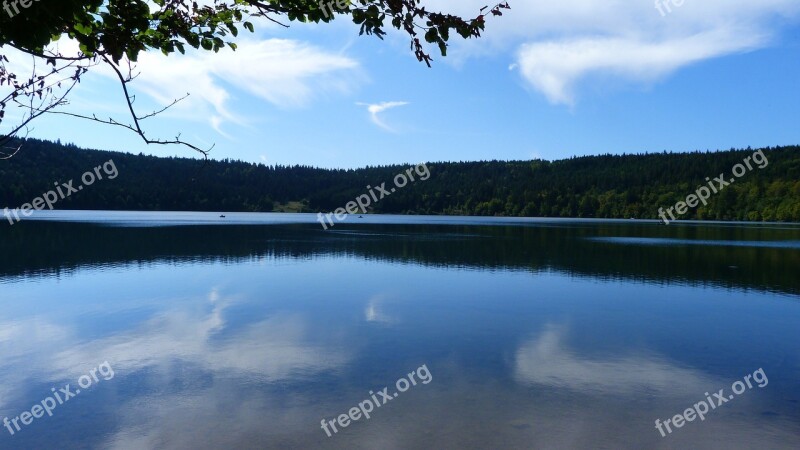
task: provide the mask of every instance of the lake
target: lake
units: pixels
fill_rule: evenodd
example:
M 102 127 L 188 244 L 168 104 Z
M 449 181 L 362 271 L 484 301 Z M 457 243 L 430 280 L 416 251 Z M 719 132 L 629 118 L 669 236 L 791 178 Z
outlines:
M 376 449 L 800 448 L 800 225 L 626 221 L 385 216 L 352 217 L 325 232 L 314 215 L 96 212 L 42 212 L 16 225 L 0 224 L 0 408 L 2 449 L 235 449 L 295 448 Z

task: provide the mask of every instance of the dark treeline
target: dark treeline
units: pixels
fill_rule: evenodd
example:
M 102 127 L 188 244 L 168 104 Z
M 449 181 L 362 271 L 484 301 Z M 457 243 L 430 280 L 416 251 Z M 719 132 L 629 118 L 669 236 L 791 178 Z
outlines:
M 367 192 L 367 185 L 394 187 L 393 178 L 412 165 L 368 167 L 354 170 L 322 169 L 305 166 L 269 166 L 238 161 L 203 161 L 186 158 L 167 158 L 91 150 L 39 140 L 28 140 L 13 159 L 0 161 L 0 207 L 17 208 L 71 178 L 79 186 L 81 174 L 113 158 L 120 175 L 116 179 L 102 181 L 57 203 L 56 209 L 224 211 L 268 212 L 293 202 L 301 212 L 331 211 Z M 721 173 L 729 181 L 733 167 L 754 153 L 753 149 L 674 154 L 614 155 L 578 157 L 557 161 L 499 161 L 428 163 L 431 175 L 427 181 L 416 181 L 371 206 L 372 213 L 477 215 L 551 217 L 658 218 L 658 209 L 672 206 Z M 762 149 L 770 164 L 761 170 L 757 166 L 710 199 L 708 205 L 690 209 L 683 219 L 774 221 L 800 221 L 800 146 Z

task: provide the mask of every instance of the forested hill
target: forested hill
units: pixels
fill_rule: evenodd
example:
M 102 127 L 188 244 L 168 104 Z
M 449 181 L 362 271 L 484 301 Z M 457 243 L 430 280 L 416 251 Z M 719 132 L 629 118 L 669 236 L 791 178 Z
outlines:
M 17 208 L 72 178 L 78 187 L 82 175 L 112 158 L 119 174 L 114 180 L 102 180 L 56 203 L 58 209 L 225 211 L 268 211 L 293 209 L 305 212 L 331 211 L 368 192 L 367 185 L 394 187 L 394 178 L 413 164 L 346 170 L 331 170 L 300 166 L 270 166 L 234 161 L 204 161 L 182 158 L 167 158 L 90 150 L 40 140 L 28 140 L 13 159 L 0 161 L 0 207 Z M 372 205 L 370 212 L 383 213 L 620 218 L 658 218 L 658 209 L 673 206 L 722 173 L 729 181 L 733 167 L 755 152 L 751 149 L 675 154 L 613 155 L 579 157 L 557 161 L 502 161 L 427 163 L 431 178 L 414 182 Z M 718 193 L 711 195 L 708 205 L 690 209 L 681 219 L 800 221 L 800 146 L 762 149 L 769 162 L 762 170 L 756 165 Z

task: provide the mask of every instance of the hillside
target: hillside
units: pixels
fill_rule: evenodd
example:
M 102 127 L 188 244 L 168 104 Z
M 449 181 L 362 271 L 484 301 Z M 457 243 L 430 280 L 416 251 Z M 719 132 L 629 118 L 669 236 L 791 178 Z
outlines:
M 83 173 L 112 159 L 120 175 L 113 180 L 106 179 L 57 202 L 56 209 L 228 211 L 322 211 L 329 212 L 368 192 L 367 186 L 393 185 L 393 178 L 413 165 L 369 167 L 353 170 L 333 170 L 299 166 L 268 166 L 237 161 L 201 161 L 185 158 L 165 158 L 93 150 L 30 139 L 13 159 L 0 161 L 0 207 L 17 208 L 72 178 L 77 186 Z M 500 161 L 427 163 L 431 176 L 426 181 L 418 180 L 370 206 L 373 213 L 622 218 L 658 218 L 658 209 L 673 206 L 722 173 L 729 179 L 733 167 L 755 152 L 751 149 L 673 154 L 609 155 L 572 158 L 558 161 Z M 769 163 L 762 168 L 755 166 L 708 200 L 708 205 L 690 209 L 682 219 L 777 221 L 800 221 L 800 146 L 762 149 Z

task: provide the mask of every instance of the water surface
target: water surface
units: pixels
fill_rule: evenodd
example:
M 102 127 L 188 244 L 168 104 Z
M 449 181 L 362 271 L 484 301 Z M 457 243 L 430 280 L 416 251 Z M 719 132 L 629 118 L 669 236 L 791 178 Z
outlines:
M 313 215 L 168 213 L 50 212 L 0 230 L 0 417 L 15 418 L 68 383 L 75 389 L 81 376 L 107 361 L 114 372 L 21 430 L 0 428 L 0 448 L 184 449 L 345 448 L 799 448 L 800 437 L 800 226 L 782 224 L 676 223 L 665 227 L 655 222 L 380 216 L 353 217 L 325 232 Z M 762 387 L 754 386 L 718 408 L 663 437 L 654 426 L 724 388 L 727 397 L 732 384 L 761 368 L 769 381 Z M 431 377 L 328 438 L 320 420 L 334 420 L 385 387 L 396 393 L 395 381 L 424 365 Z

